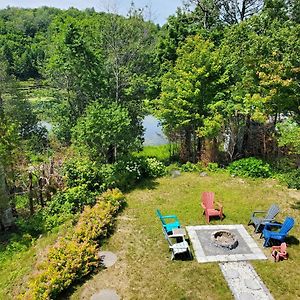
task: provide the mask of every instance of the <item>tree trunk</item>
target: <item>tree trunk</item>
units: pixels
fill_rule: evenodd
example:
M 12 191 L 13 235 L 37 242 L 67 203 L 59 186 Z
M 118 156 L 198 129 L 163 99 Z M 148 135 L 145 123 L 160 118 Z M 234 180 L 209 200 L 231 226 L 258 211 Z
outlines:
M 33 177 L 31 172 L 29 172 L 28 177 L 29 175 L 29 180 L 28 193 L 29 207 L 30 211 L 30 215 L 33 215 L 34 213 L 33 196 L 33 183 L 32 181 Z

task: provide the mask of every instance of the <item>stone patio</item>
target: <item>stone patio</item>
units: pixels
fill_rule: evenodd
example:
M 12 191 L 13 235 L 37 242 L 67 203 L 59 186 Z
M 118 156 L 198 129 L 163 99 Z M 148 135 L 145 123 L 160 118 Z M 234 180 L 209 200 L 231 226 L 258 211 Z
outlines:
M 268 259 L 267 258 L 250 235 L 249 235 L 243 225 L 204 225 L 202 226 L 187 226 L 186 229 L 192 243 L 197 261 L 201 263 L 212 262 L 231 262 L 252 260 L 261 259 Z M 224 230 L 229 231 L 235 234 L 238 240 L 238 246 L 234 249 L 229 250 L 224 248 L 216 247 L 211 240 L 211 236 L 213 232 L 218 230 Z

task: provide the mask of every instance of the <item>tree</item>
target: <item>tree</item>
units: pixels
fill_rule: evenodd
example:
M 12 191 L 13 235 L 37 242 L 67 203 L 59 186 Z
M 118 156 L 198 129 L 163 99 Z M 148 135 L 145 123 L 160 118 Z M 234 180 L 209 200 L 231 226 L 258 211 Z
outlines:
M 103 163 L 111 163 L 115 161 L 123 155 L 127 154 L 136 149 L 136 137 L 131 129 L 133 125 L 127 109 L 120 106 L 119 104 L 115 103 L 104 105 L 98 102 L 94 102 L 87 107 L 86 114 L 80 118 L 73 130 L 73 142 L 79 151 L 86 154 L 93 160 Z
M 215 50 L 212 42 L 203 40 L 200 36 L 195 36 L 187 39 L 185 44 L 177 50 L 178 58 L 174 67 L 162 77 L 162 90 L 159 101 L 159 114 L 163 124 L 167 130 L 178 130 L 182 135 L 182 153 L 181 157 L 183 161 L 195 160 L 200 151 L 202 134 L 200 132 L 204 125 L 205 120 L 209 115 L 209 106 L 213 101 L 217 91 L 219 82 L 218 80 L 219 68 L 218 54 Z
M 56 128 L 59 139 L 68 144 L 71 138 L 71 128 L 75 125 L 78 118 L 82 115 L 89 103 L 101 96 L 103 91 L 103 82 L 101 54 L 99 50 L 92 49 L 85 37 L 85 31 L 86 27 L 85 23 L 70 16 L 66 16 L 57 19 L 52 25 L 52 44 L 48 52 L 48 58 L 46 68 L 46 74 L 49 78 L 51 83 L 58 91 L 58 103 L 56 109 L 56 117 L 53 122 L 59 124 Z
M 233 25 L 245 20 L 258 13 L 262 10 L 264 2 L 263 0 L 227 0 L 190 0 L 189 3 L 195 5 L 196 9 L 204 15 L 204 27 L 208 28 L 211 18 L 215 19 L 218 18 L 222 22 L 228 25 Z

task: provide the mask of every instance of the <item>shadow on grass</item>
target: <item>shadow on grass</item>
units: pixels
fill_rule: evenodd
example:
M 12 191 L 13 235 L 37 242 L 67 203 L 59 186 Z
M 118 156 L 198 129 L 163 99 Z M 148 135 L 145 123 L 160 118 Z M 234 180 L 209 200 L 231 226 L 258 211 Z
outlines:
M 291 208 L 295 209 L 300 210 L 300 201 L 296 202 L 294 203 L 296 204 L 291 205 Z
M 82 287 L 83 284 L 88 281 L 92 279 L 93 276 L 102 271 L 106 269 L 106 267 L 101 263 L 99 267 L 95 269 L 95 270 L 79 280 L 78 280 L 71 285 L 71 286 L 61 293 L 55 298 L 58 300 L 65 300 L 70 299 L 73 294 L 75 293 L 78 288 Z
M 157 182 L 153 179 L 145 179 L 143 180 L 136 185 L 136 186 L 131 189 L 134 190 L 152 190 L 157 189 L 157 188 L 159 184 L 158 182 Z
M 299 245 L 300 242 L 299 241 L 295 236 L 287 236 L 286 239 L 286 243 L 289 245 Z

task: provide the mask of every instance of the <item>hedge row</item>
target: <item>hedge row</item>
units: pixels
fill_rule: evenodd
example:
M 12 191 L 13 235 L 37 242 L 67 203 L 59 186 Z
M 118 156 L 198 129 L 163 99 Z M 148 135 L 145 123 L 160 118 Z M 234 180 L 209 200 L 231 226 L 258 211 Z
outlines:
M 109 190 L 97 198 L 96 204 L 92 207 L 86 206 L 80 217 L 78 222 L 74 229 L 74 232 L 68 236 L 61 238 L 49 251 L 46 261 L 39 265 L 37 274 L 31 278 L 27 289 L 23 294 L 19 295 L 19 299 L 55 299 L 63 291 L 76 281 L 80 279 L 95 270 L 99 266 L 100 261 L 97 255 L 98 250 L 98 241 L 108 236 L 113 227 L 116 214 L 125 203 L 125 199 L 122 193 L 117 189 Z

